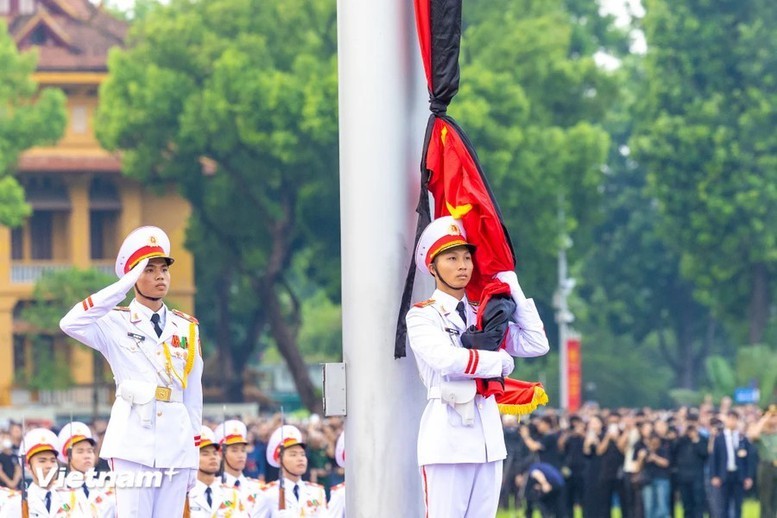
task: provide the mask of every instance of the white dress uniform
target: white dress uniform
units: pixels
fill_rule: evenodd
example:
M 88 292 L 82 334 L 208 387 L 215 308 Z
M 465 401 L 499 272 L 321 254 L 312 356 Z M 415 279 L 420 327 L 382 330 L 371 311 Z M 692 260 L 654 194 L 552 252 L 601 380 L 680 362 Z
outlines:
M 507 456 L 498 404 L 493 396 L 485 398 L 475 393 L 475 379 L 497 377 L 509 374 L 513 366 L 503 351 L 468 350 L 462 347 L 460 336 L 477 317 L 475 308 L 463 297 L 467 320 L 463 322 L 456 310 L 459 299 L 437 289 L 430 299 L 411 308 L 406 317 L 409 344 L 415 356 L 419 373 L 426 388 L 428 401 L 420 422 L 417 450 L 428 518 L 447 518 L 492 516 L 496 514 L 501 477 L 502 460 Z M 517 306 L 505 343 L 509 356 L 534 357 L 546 354 L 549 348 L 543 325 L 532 300 L 523 295 L 514 272 L 503 272 L 496 277 L 508 284 Z M 440 252 L 452 247 L 467 245 L 463 228 L 455 219 L 446 217 L 434 221 L 421 236 L 415 260 L 421 269 L 428 272 L 429 251 Z
M 47 518 L 51 517 L 62 518 L 94 518 L 94 514 L 86 507 L 78 497 L 76 490 L 56 488 L 49 490 L 40 487 L 33 482 L 27 490 L 27 499 L 30 518 Z M 0 511 L 0 518 L 18 518 L 22 516 L 22 495 L 18 493 L 9 499 Z M 46 507 L 46 494 L 50 492 L 50 501 L 49 508 Z
M 282 517 L 307 518 L 324 518 L 328 517 L 327 503 L 325 489 L 321 485 L 301 480 L 296 483 L 285 477 L 284 482 L 285 510 L 280 512 L 277 508 L 279 501 L 279 481 L 274 481 L 267 485 L 265 494 L 271 502 L 276 503 L 272 518 Z M 295 484 L 298 488 L 299 499 L 295 495 L 294 490 Z
M 221 483 L 219 477 L 209 486 L 199 480 L 189 492 L 189 509 L 191 518 L 248 518 L 252 516 L 249 511 L 248 503 L 244 499 L 239 489 Z M 207 490 L 210 489 L 211 501 L 209 504 Z
M 329 518 L 346 518 L 346 487 L 344 482 L 334 486 L 330 490 L 330 499 L 328 505 Z
M 198 463 L 198 448 L 202 409 L 202 361 L 197 319 L 163 306 L 159 312 L 162 332 L 158 337 L 151 320 L 152 310 L 133 299 L 128 308 L 116 308 L 140 277 L 149 257 L 169 257 L 169 241 L 163 231 L 155 227 L 140 227 L 126 238 L 117 259 L 118 281 L 75 305 L 60 323 L 61 329 L 69 336 L 102 353 L 110 365 L 116 382 L 116 396 L 100 454 L 101 458 L 110 459 L 112 469 L 117 472 L 162 472 L 161 487 L 116 489 L 118 516 L 160 517 L 165 518 L 180 516 L 183 512 L 186 489 L 193 485 Z M 169 468 L 175 468 L 176 474 L 171 477 L 164 475 Z M 132 269 L 132 258 L 140 258 L 138 264 Z

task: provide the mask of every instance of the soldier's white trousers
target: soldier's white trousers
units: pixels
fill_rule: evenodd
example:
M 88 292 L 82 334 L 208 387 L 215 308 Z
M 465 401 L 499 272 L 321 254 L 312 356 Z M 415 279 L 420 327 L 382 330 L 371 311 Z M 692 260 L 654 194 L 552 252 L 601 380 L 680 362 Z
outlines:
M 166 468 L 155 468 L 120 459 L 111 459 L 111 465 L 117 485 L 115 489 L 116 501 L 116 518 L 178 518 L 183 516 L 184 505 L 187 497 L 187 487 L 190 471 L 189 469 L 176 468 L 173 476 Z M 142 472 L 146 479 L 152 478 L 156 473 L 161 473 L 161 485 L 157 487 L 141 487 L 125 488 L 119 487 L 118 481 L 122 480 L 122 473 L 135 473 L 135 480 L 140 478 L 136 475 Z
M 493 462 L 466 464 L 430 464 L 421 467 L 421 474 L 427 518 L 492 518 L 496 516 L 501 485 L 503 460 Z

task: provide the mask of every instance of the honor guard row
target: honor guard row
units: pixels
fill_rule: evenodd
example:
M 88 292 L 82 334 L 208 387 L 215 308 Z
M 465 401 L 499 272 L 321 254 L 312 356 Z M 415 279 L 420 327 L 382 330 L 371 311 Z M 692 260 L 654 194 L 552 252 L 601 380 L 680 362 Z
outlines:
M 113 488 L 85 478 L 95 473 L 91 470 L 96 464 L 95 442 L 88 426 L 80 422 L 73 422 L 63 427 L 58 436 L 48 429 L 38 428 L 28 431 L 23 438 L 19 452 L 32 479 L 25 496 L 21 491 L 6 492 L 6 502 L 0 501 L 0 518 L 18 518 L 22 516 L 22 509 L 25 501 L 29 517 L 112 518 L 116 515 Z M 82 481 L 79 485 L 72 487 L 73 481 Z M 60 462 L 67 470 L 60 470 Z M 73 477 L 74 472 L 82 476 Z M 66 473 L 70 475 L 62 479 Z

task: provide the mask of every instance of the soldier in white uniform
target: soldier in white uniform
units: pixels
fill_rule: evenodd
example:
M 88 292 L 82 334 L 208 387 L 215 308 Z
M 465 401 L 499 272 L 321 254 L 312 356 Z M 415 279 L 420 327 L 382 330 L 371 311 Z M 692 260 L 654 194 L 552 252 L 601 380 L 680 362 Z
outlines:
M 188 496 L 189 500 L 190 518 L 248 518 L 252 516 L 249 512 L 250 506 L 241 493 L 240 488 L 233 485 L 224 484 L 218 475 L 221 462 L 220 447 L 212 430 L 203 425 L 201 435 L 199 465 L 197 480 L 194 487 L 190 490 Z
M 109 460 L 118 480 L 122 480 L 122 473 L 140 477 L 142 473 L 161 478 L 161 484 L 147 484 L 155 487 L 116 487 L 117 513 L 120 517 L 166 518 L 182 516 L 187 492 L 196 480 L 202 409 L 202 360 L 197 320 L 179 311 L 168 309 L 163 300 L 170 288 L 170 244 L 167 235 L 158 227 L 141 227 L 129 234 L 122 245 L 116 263 L 117 282 L 77 303 L 59 324 L 66 334 L 101 352 L 110 365 L 116 382 L 116 398 L 99 456 Z M 133 287 L 135 295 L 128 308 L 116 308 Z
M 305 446 L 301 433 L 296 427 L 289 425 L 283 425 L 274 431 L 268 442 L 266 456 L 269 464 L 280 469 L 280 480 L 271 482 L 265 490 L 266 494 L 273 506 L 273 518 L 322 518 L 327 517 L 326 494 L 323 486 L 302 480 L 302 476 L 307 470 L 307 460 Z M 281 479 L 283 482 L 283 488 L 284 498 L 281 497 Z
M 476 394 L 476 378 L 491 378 L 508 375 L 514 368 L 512 356 L 533 357 L 545 354 L 549 349 L 543 326 L 533 301 L 524 296 L 514 272 L 501 272 L 496 278 L 508 284 L 517 307 L 505 342 L 507 347 L 496 352 L 462 348 L 460 334 L 477 321 L 476 309 L 466 300 L 465 289 L 472 275 L 474 246 L 468 243 L 461 223 L 448 215 L 433 221 L 422 233 L 416 251 L 416 263 L 419 269 L 433 275 L 437 288 L 430 299 L 411 308 L 406 317 L 409 342 L 415 356 L 420 376 L 427 390 L 428 403 L 421 419 L 417 451 L 428 518 L 480 518 L 496 515 L 502 476 L 502 464 L 506 451 L 498 406 L 493 396 L 486 398 Z
M 48 429 L 36 428 L 26 433 L 21 444 L 19 453 L 26 461 L 32 477 L 32 482 L 27 489 L 27 501 L 30 518 L 56 517 L 61 518 L 92 518 L 92 515 L 79 498 L 77 490 L 63 487 L 58 483 L 59 465 L 57 460 L 58 446 L 58 440 L 56 435 Z M 0 518 L 18 518 L 22 516 L 22 495 L 18 493 L 8 499 L 0 512 Z
M 216 427 L 214 434 L 215 440 L 221 447 L 222 461 L 222 473 L 223 481 L 226 486 L 238 488 L 249 507 L 249 511 L 252 517 L 269 517 L 271 513 L 271 505 L 263 494 L 264 484 L 257 479 L 246 477 L 243 472 L 247 461 L 247 427 L 239 420 L 228 420 Z
M 96 442 L 93 438 L 91 430 L 87 425 L 81 422 L 75 421 L 69 423 L 62 428 L 58 434 L 59 448 L 58 457 L 61 463 L 68 467 L 68 471 L 74 471 L 84 474 L 85 480 L 81 487 L 74 488 L 85 509 L 88 509 L 94 518 L 114 518 L 116 510 L 116 501 L 113 487 L 109 480 L 105 484 L 96 477 L 94 469 L 97 461 L 97 455 L 95 450 Z M 95 478 L 91 481 L 87 481 L 86 477 L 90 475 Z
M 345 481 L 330 488 L 330 498 L 328 506 L 329 518 L 346 518 L 346 490 Z M 335 449 L 335 461 L 340 468 L 345 468 L 345 432 L 342 432 L 338 438 Z

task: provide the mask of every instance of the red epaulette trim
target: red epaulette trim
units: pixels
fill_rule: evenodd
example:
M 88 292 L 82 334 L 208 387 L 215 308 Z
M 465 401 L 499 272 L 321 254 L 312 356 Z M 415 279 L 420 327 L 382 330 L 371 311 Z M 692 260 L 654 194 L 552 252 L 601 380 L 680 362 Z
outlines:
M 342 482 L 332 487 L 331 486 L 330 491 L 334 491 L 339 490 L 345 487 L 345 482 Z
M 129 307 L 127 306 L 116 306 L 118 307 L 114 307 L 113 310 L 118 311 L 129 312 L 131 311 Z
M 196 318 L 181 311 L 173 308 L 172 312 L 176 315 L 190 322 L 197 324 L 199 324 L 199 322 Z
M 416 303 L 414 306 L 415 307 L 421 308 L 426 307 L 434 303 L 436 301 L 433 299 L 428 299 L 428 300 Z

